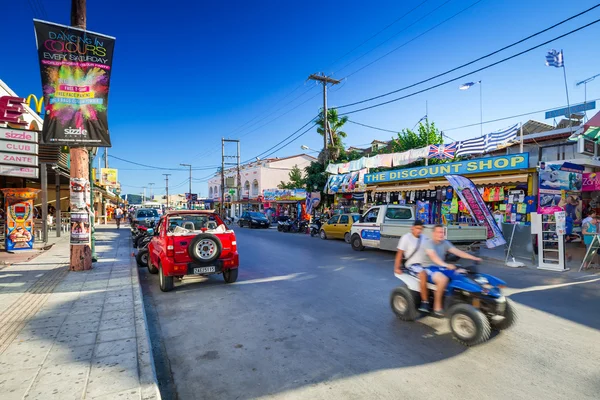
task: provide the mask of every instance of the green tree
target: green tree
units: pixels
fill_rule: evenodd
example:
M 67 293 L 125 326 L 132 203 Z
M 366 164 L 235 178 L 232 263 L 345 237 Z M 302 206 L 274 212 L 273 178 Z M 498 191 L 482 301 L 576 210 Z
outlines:
M 327 138 L 329 144 L 328 148 L 329 152 L 328 160 L 335 161 L 339 158 L 340 154 L 343 150 L 343 146 L 342 139 L 347 137 L 347 133 L 343 129 L 344 124 L 348 121 L 348 116 L 339 117 L 337 109 L 328 109 L 327 115 L 328 117 L 329 131 L 333 140 L 333 146 L 331 143 L 330 138 Z M 321 111 L 317 120 L 317 132 L 323 137 L 325 133 L 323 111 Z M 324 155 L 323 150 L 319 156 L 319 160 L 323 162 L 325 154 Z
M 434 123 L 419 123 L 418 131 L 414 131 L 410 129 L 405 129 L 398 133 L 398 137 L 392 140 L 383 152 L 388 153 L 404 152 L 408 150 L 421 148 L 431 144 L 439 144 L 443 143 L 443 137 L 440 131 L 436 128 Z M 447 162 L 444 160 L 430 159 L 428 164 L 437 164 Z M 424 160 L 411 164 L 416 166 L 425 164 Z
M 294 165 L 289 174 L 289 182 L 287 183 L 282 181 L 278 186 L 279 189 L 295 189 L 304 188 L 305 184 L 305 179 L 303 175 L 301 170 L 299 169 L 297 165 Z
M 325 172 L 325 168 L 323 164 L 319 162 L 311 162 L 311 164 L 305 168 L 306 178 L 305 177 L 306 186 L 308 191 L 313 191 L 315 187 L 322 193 L 327 182 L 328 176 Z

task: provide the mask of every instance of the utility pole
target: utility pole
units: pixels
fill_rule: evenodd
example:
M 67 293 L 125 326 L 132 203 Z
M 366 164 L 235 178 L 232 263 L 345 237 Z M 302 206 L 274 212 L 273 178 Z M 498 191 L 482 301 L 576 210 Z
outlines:
M 327 84 L 335 85 L 340 83 L 340 81 L 327 76 L 323 73 L 320 74 L 322 75 L 312 74 L 307 78 L 310 80 L 314 80 L 320 82 L 323 86 L 323 110 L 324 132 L 324 165 L 327 165 L 328 160 L 329 156 L 328 151 L 328 144 L 329 126 L 328 121 L 327 98 Z M 331 137 L 332 145 L 334 145 L 333 141 L 333 137 Z
M 109 165 L 108 162 L 108 148 L 105 148 L 104 157 L 104 168 L 108 169 L 109 168 L 108 165 Z
M 222 138 L 222 154 L 221 175 L 221 207 L 220 214 L 221 218 L 225 218 L 225 169 L 224 171 L 225 163 L 225 140 L 226 139 Z
M 143 204 L 146 200 L 146 188 L 145 186 L 141 188 L 143 188 L 142 204 L 143 206 Z
M 71 146 L 70 149 L 70 178 L 79 178 L 89 180 L 90 175 L 89 170 L 89 153 L 86 147 Z M 90 244 L 82 245 L 70 245 L 70 270 L 75 271 L 92 270 L 92 252 Z M 86 29 L 86 0 L 71 0 L 71 13 L 70 18 L 71 26 L 82 29 Z
M 240 143 L 238 139 L 237 144 L 237 175 L 236 179 L 237 183 L 236 187 L 238 203 L 238 216 L 241 216 L 242 211 L 241 196 L 241 180 L 240 159 Z
M 180 164 L 181 166 L 185 166 L 189 167 L 189 192 L 188 209 L 192 209 L 192 165 L 190 164 Z
M 172 174 L 162 174 L 165 176 L 166 184 L 166 204 L 167 210 L 169 207 L 169 184 L 168 186 L 169 176 Z
M 152 186 L 156 183 L 148 183 L 150 192 L 150 201 L 153 201 L 153 191 Z

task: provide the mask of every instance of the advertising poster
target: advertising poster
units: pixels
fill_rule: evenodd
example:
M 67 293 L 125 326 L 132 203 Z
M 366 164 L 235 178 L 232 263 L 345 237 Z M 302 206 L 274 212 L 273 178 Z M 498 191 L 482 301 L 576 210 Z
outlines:
M 552 163 L 540 162 L 539 169 L 539 200 L 538 213 L 543 214 L 552 214 L 558 211 L 564 211 L 566 198 L 563 192 L 581 192 L 583 184 L 582 174 L 584 167 L 579 165 L 570 163 Z
M 466 208 L 474 220 L 480 225 L 486 227 L 487 231 L 486 247 L 492 248 L 506 244 L 506 240 L 504 238 L 501 230 L 490 211 L 487 207 L 476 187 L 471 180 L 459 175 L 447 175 L 446 178 L 450 183 Z
M 101 182 L 106 185 L 115 186 L 117 185 L 118 181 L 118 173 L 117 169 L 107 168 L 101 168 Z
M 307 193 L 305 189 L 265 189 L 264 192 L 264 201 L 305 201 L 307 197 Z
M 80 210 L 84 210 L 90 207 L 90 184 L 88 180 L 84 178 L 70 178 L 70 206 L 72 211 Z
M 90 229 L 89 216 L 87 212 L 71 212 L 71 232 L 70 243 L 73 245 L 84 245 L 89 244 L 90 240 Z
M 18 200 L 16 201 L 9 201 L 7 208 L 7 220 L 6 251 L 23 250 L 28 250 L 33 248 L 34 239 L 33 222 L 33 200 Z
M 556 234 L 560 236 L 565 235 L 566 233 L 566 216 L 564 211 L 554 212 L 556 224 Z
M 111 147 L 107 117 L 108 97 L 110 84 L 115 38 L 72 27 L 34 20 L 44 99 L 46 113 L 43 126 L 42 142 L 46 144 L 65 145 L 92 145 L 98 147 Z
M 600 191 L 600 173 L 593 172 L 591 173 L 583 173 L 582 178 L 582 191 L 585 192 Z

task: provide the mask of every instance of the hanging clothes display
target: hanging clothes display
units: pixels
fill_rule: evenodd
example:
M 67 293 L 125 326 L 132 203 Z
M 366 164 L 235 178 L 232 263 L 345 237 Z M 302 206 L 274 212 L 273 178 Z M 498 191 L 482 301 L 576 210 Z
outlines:
M 378 156 L 374 156 L 372 157 L 366 157 L 365 160 L 365 167 L 368 168 L 377 168 L 378 166 L 379 158 Z
M 331 163 L 327 166 L 326 171 L 327 173 L 332 174 L 338 174 L 339 170 L 339 164 L 335 164 Z
M 344 174 L 350 172 L 350 163 L 348 162 L 349 163 L 344 163 L 340 165 L 339 169 L 339 173 L 342 174 Z
M 455 197 L 454 196 L 451 200 L 451 206 L 450 210 L 451 214 L 457 214 L 459 210 L 458 201 L 459 200 Z
M 393 163 L 393 154 L 380 154 L 379 157 L 379 166 L 382 167 L 391 168 Z

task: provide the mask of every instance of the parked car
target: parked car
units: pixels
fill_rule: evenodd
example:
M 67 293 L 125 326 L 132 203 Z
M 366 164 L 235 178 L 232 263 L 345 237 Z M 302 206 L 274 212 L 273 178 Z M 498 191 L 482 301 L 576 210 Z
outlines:
M 214 211 L 206 210 L 178 210 L 168 212 L 162 216 L 156 228 L 154 236 L 148 246 L 149 255 L 148 260 L 148 270 L 154 274 L 159 273 L 160 289 L 165 292 L 174 289 L 174 277 L 182 278 L 187 275 L 203 275 L 222 274 L 226 283 L 236 282 L 238 275 L 239 258 L 235 233 L 227 227 L 221 219 Z
M 133 227 L 141 226 L 150 227 L 154 227 L 158 222 L 160 218 L 157 210 L 152 208 L 141 208 L 136 210 L 132 221 Z
M 238 222 L 238 226 L 242 227 L 246 226 L 250 228 L 269 228 L 270 224 L 268 219 L 265 214 L 258 212 L 251 212 L 247 211 L 243 212 Z
M 320 235 L 321 239 L 344 239 L 346 243 L 350 243 L 350 233 L 352 225 L 360 219 L 360 214 L 346 214 L 336 215 L 329 219 L 326 223 L 321 226 Z

